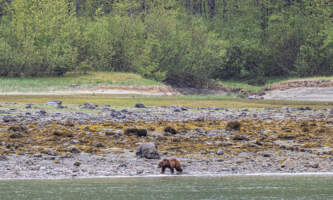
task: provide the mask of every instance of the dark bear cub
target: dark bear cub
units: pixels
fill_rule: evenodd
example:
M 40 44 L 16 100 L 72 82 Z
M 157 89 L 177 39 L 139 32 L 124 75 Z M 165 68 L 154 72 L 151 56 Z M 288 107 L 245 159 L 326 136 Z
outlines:
M 177 172 L 181 173 L 183 170 L 181 165 L 180 160 L 173 158 L 171 159 L 164 159 L 158 162 L 158 168 L 161 168 L 161 173 L 164 174 L 166 168 L 169 168 L 171 172 L 172 175 L 174 173 L 174 169 L 176 169 Z

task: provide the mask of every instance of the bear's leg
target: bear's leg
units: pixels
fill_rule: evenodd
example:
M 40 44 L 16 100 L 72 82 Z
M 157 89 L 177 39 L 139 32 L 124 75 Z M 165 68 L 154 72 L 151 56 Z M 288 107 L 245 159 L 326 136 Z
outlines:
M 178 167 L 176 168 L 177 172 L 182 173 L 182 171 L 183 171 L 181 167 Z
M 164 174 L 165 170 L 166 167 L 162 167 L 161 172 L 161 174 Z
M 174 174 L 174 169 L 172 168 L 170 168 L 171 174 Z

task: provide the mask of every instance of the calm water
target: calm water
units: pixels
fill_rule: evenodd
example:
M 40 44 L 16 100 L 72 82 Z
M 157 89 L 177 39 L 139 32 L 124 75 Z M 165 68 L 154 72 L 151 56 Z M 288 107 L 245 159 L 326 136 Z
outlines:
M 134 200 L 143 199 L 147 200 L 158 199 L 186 199 L 190 200 L 203 199 L 222 199 L 226 200 L 231 199 L 239 200 L 262 199 L 288 199 L 292 200 L 299 199 L 313 200 L 318 199 L 322 200 L 333 199 L 333 176 L 266 176 L 262 177 L 258 176 L 229 176 L 225 177 L 176 177 L 142 178 L 122 178 L 100 179 L 42 180 L 30 180 L 0 181 L 0 200 L 36 200 L 40 199 L 51 200 L 118 200 Z

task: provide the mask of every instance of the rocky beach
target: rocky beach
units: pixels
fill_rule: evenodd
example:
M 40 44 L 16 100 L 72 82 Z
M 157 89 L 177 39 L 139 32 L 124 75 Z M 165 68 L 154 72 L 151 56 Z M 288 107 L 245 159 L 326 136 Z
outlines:
M 140 176 L 159 175 L 161 170 L 157 168 L 157 162 L 163 158 L 178 158 L 182 163 L 185 175 L 214 175 L 237 174 L 272 173 L 332 172 L 333 158 L 333 111 L 328 108 L 294 107 L 260 108 L 243 108 L 192 107 L 174 106 L 148 107 L 139 103 L 130 108 L 120 108 L 109 105 L 98 105 L 87 103 L 80 105 L 63 105 L 61 101 L 54 100 L 40 104 L 0 103 L 0 178 L 59 178 L 111 176 Z M 166 174 L 171 174 L 167 169 Z

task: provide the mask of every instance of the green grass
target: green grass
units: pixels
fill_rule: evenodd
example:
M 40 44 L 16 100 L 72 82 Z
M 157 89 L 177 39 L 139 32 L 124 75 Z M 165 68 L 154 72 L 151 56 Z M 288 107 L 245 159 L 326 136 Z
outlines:
M 152 80 L 146 79 L 137 74 L 130 73 L 108 72 L 93 72 L 87 75 L 80 75 L 72 73 L 67 74 L 63 77 L 53 77 L 31 78 L 0 78 L 0 93 L 9 92 L 43 92 L 62 91 L 80 89 L 91 89 L 106 88 L 112 86 L 141 86 L 162 85 L 162 83 Z M 241 88 L 245 90 L 250 91 L 257 92 L 261 90 L 265 87 L 271 84 L 280 83 L 291 81 L 316 80 L 333 80 L 333 77 L 312 77 L 308 78 L 294 78 L 282 79 L 280 78 L 269 80 L 267 84 L 263 86 L 254 86 L 242 81 L 221 81 L 221 83 L 230 88 Z M 78 85 L 74 87 L 74 85 Z
M 94 72 L 87 75 L 68 74 L 63 77 L 53 77 L 31 78 L 0 78 L 0 92 L 44 92 L 60 90 L 66 90 L 73 89 L 73 85 L 80 85 L 74 88 L 79 89 L 84 89 L 104 87 L 111 86 L 122 86 L 126 85 L 130 86 L 135 85 L 139 86 L 156 85 L 160 85 L 161 83 L 151 80 L 143 78 L 139 75 L 131 73 L 104 72 Z
M 244 82 L 228 81 L 222 81 L 221 83 L 226 86 L 230 88 L 240 88 L 248 91 L 252 91 L 257 92 L 263 89 L 265 87 L 263 86 L 257 86 L 249 85 L 248 83 Z
M 63 101 L 64 104 L 81 104 L 85 102 L 89 102 L 101 105 L 105 104 L 109 104 L 113 107 L 133 107 L 136 103 L 141 102 L 148 106 L 163 106 L 180 105 L 192 107 L 207 107 L 211 106 L 229 108 L 254 108 L 277 107 L 287 106 L 294 107 L 301 107 L 310 106 L 314 108 L 333 108 L 333 102 L 321 102 L 299 101 L 280 101 L 266 100 L 262 101 L 241 99 L 228 96 L 162 96 L 142 96 L 120 95 L 65 95 L 61 96 L 57 95 L 50 95 L 46 96 L 38 95 L 4 95 L 0 97 L 0 103 L 7 102 L 27 103 L 40 104 L 45 104 L 49 100 L 53 100 L 55 99 Z

